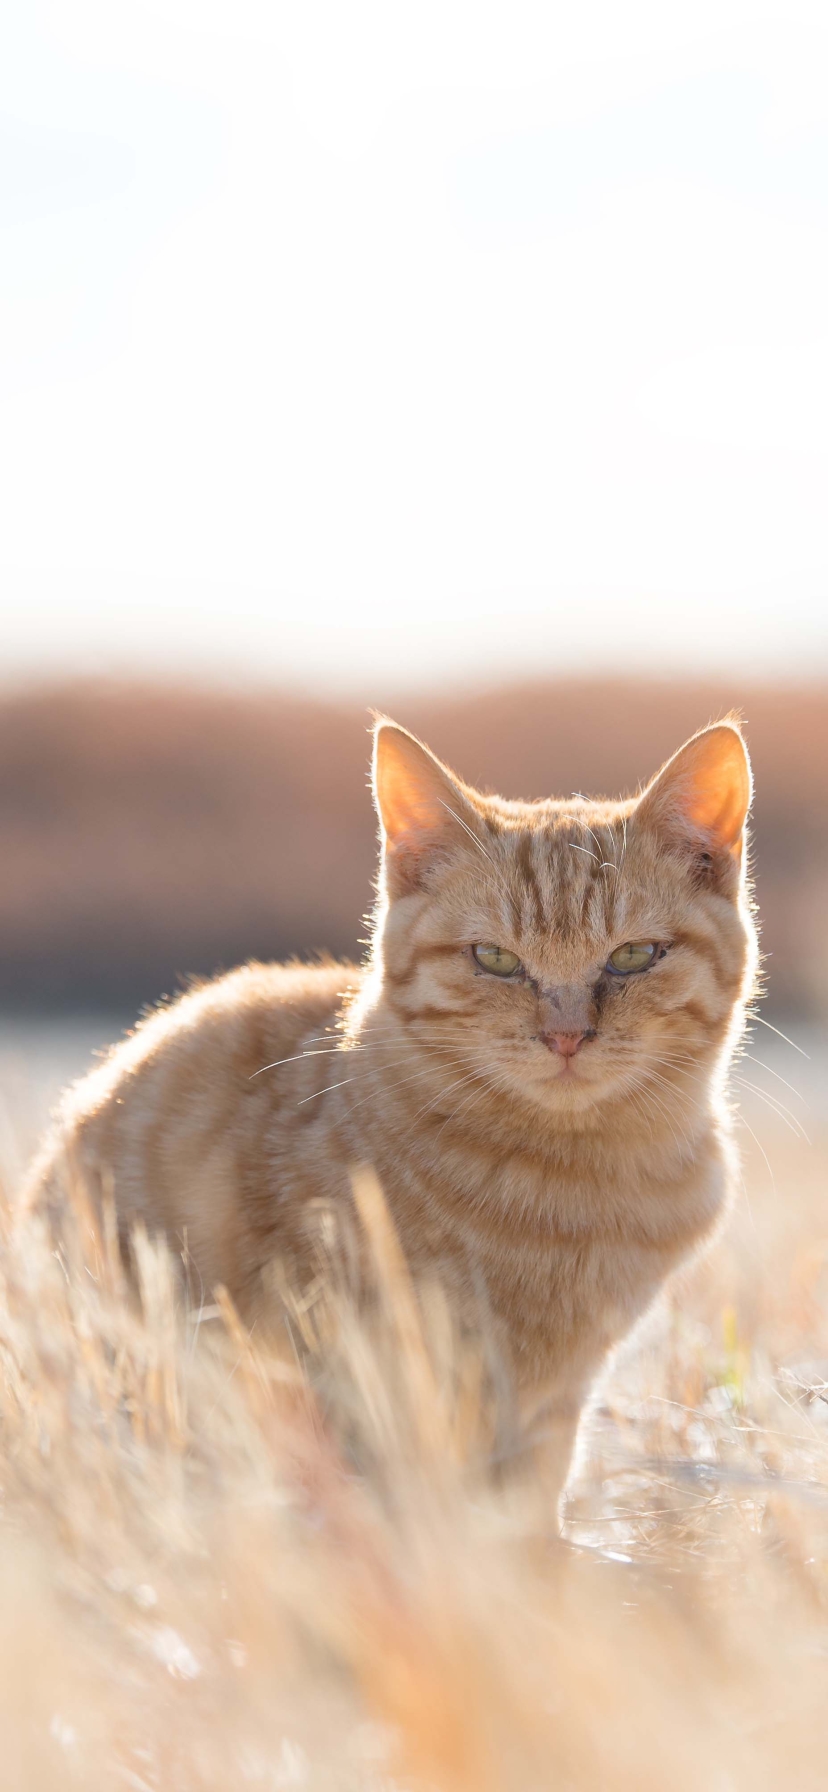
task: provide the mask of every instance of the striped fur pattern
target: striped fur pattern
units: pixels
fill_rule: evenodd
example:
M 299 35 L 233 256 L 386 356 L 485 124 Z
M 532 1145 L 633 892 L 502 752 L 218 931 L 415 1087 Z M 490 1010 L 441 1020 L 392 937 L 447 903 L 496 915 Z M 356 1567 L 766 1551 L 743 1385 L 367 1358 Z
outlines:
M 31 1194 L 55 1193 L 69 1163 L 98 1189 L 112 1188 L 124 1231 L 138 1218 L 169 1233 L 205 1294 L 222 1282 L 249 1313 L 261 1309 L 273 1259 L 301 1282 L 317 1270 L 320 1211 L 350 1209 L 349 1165 L 374 1165 L 413 1272 L 441 1278 L 461 1322 L 487 1321 L 524 1412 L 543 1409 L 554 1434 L 563 1477 L 581 1406 L 610 1351 L 644 1313 L 670 1273 L 709 1238 L 723 1213 L 733 1178 L 733 1151 L 723 1085 L 755 973 L 756 947 L 745 875 L 745 823 L 750 800 L 750 769 L 739 729 L 728 721 L 696 735 L 640 796 L 629 800 L 512 802 L 474 792 L 404 731 L 387 722 L 377 728 L 374 775 L 383 850 L 372 946 L 366 966 L 246 966 L 153 1014 L 65 1099 L 52 1140 L 32 1172 Z M 617 974 L 610 957 L 628 945 L 653 951 L 645 969 Z M 491 974 L 475 953 L 496 948 L 511 974 Z

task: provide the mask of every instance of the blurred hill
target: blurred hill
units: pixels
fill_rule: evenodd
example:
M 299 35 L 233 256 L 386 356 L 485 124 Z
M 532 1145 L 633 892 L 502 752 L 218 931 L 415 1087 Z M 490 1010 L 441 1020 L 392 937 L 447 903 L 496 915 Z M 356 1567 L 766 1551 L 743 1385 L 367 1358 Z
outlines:
M 375 827 L 366 786 L 369 718 L 363 711 L 290 696 L 234 694 L 99 684 L 14 693 L 0 703 L 0 999 L 7 1009 L 132 1008 L 176 989 L 187 974 L 212 972 L 250 956 L 276 957 L 326 948 L 336 954 L 358 954 L 375 855 Z M 828 934 L 825 893 L 828 868 L 828 690 L 567 680 L 451 698 L 409 699 L 395 706 L 394 717 L 418 733 L 468 780 L 510 795 L 614 794 L 637 787 L 693 730 L 737 705 L 744 711 L 756 774 L 755 857 L 772 1009 L 814 1015 L 828 1009 Z

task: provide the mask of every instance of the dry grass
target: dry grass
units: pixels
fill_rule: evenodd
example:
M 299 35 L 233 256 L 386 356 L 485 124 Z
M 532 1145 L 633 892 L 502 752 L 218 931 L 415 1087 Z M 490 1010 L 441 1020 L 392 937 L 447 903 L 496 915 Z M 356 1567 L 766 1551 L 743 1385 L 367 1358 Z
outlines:
M 7 1208 L 0 1285 L 0 1754 L 3 1788 L 221 1792 L 238 1787 L 464 1792 L 765 1791 L 823 1787 L 828 1744 L 828 1234 L 823 1192 L 826 1152 L 772 1134 L 773 1186 L 760 1158 L 749 1169 L 751 1193 L 710 1261 L 694 1271 L 606 1388 L 567 1514 L 565 1543 L 553 1541 L 543 1486 L 532 1472 L 506 1481 L 481 1454 L 480 1380 L 474 1361 L 456 1350 L 437 1294 L 415 1301 L 370 1183 L 359 1185 L 377 1260 L 382 1312 L 369 1333 L 340 1293 L 292 1314 L 291 1348 L 248 1335 L 220 1290 L 199 1314 L 185 1311 L 168 1258 L 140 1242 L 140 1305 L 129 1302 L 110 1228 L 98 1229 L 78 1190 L 64 1248 L 56 1255 L 36 1222 L 20 1228 Z

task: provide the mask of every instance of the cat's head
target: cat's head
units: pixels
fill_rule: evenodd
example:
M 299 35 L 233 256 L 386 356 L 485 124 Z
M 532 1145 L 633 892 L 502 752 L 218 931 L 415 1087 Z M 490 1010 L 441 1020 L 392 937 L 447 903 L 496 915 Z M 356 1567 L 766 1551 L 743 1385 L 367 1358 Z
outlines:
M 752 792 L 746 747 L 736 724 L 721 722 L 692 737 L 636 798 L 613 802 L 576 799 L 525 803 L 482 794 L 462 783 L 415 738 L 390 722 L 380 722 L 375 736 L 374 789 L 381 824 L 382 856 L 375 964 L 385 1003 L 412 1037 L 486 1068 L 495 1086 L 527 1094 L 543 1105 L 581 1110 L 641 1086 L 641 1077 L 692 1077 L 692 1066 L 718 1052 L 729 1036 L 755 967 L 755 939 L 745 887 L 745 826 Z

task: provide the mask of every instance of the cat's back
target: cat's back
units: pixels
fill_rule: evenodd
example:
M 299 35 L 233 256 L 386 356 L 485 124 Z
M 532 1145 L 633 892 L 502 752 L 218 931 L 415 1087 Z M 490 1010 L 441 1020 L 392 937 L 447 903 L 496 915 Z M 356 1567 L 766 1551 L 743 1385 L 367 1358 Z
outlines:
M 142 1218 L 151 1229 L 162 1228 L 193 1256 L 205 1280 L 242 1281 L 245 1273 L 244 1216 L 238 1208 L 239 1165 L 265 1156 L 266 1140 L 282 1102 L 295 1101 L 294 1075 L 256 1075 L 300 1052 L 305 1041 L 333 1026 L 345 988 L 352 988 L 358 974 L 351 965 L 265 965 L 253 963 L 191 991 L 172 1004 L 155 1010 L 93 1070 L 64 1095 L 49 1142 L 30 1172 L 28 1200 L 62 1201 L 72 1176 L 80 1176 L 95 1198 L 112 1191 L 123 1228 Z

